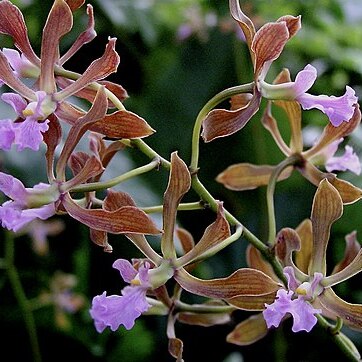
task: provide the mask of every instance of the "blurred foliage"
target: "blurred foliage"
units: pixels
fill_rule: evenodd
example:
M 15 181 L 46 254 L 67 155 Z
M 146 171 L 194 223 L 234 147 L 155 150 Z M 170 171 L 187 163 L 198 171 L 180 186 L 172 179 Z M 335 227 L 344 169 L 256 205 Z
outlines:
M 246 46 L 237 35 L 235 24 L 231 21 L 226 0 L 93 0 L 98 37 L 68 62 L 67 68 L 80 72 L 103 51 L 107 36 L 118 37 L 117 49 L 121 57 L 119 72 L 110 78 L 123 85 L 131 95 L 125 106 L 145 118 L 158 132 L 146 141 L 166 159 L 175 149 L 187 163 L 190 157 L 191 137 L 194 121 L 203 104 L 221 89 L 252 80 L 252 71 Z M 341 95 L 347 83 L 362 97 L 362 8 L 359 0 L 295 0 L 241 1 L 242 7 L 258 26 L 287 14 L 302 15 L 302 30 L 287 45 L 281 57 L 273 65 L 268 77 L 272 80 L 282 68 L 289 67 L 292 77 L 309 62 L 318 68 L 319 76 L 311 93 Z M 40 257 L 33 252 L 31 242 L 26 235 L 16 238 L 16 264 L 20 271 L 28 298 L 36 298 L 49 283 L 49 278 L 57 270 L 75 274 L 78 280 L 76 291 L 85 295 L 88 305 L 94 295 L 107 291 L 118 294 L 121 287 L 118 273 L 110 267 L 117 257 L 130 258 L 137 256 L 137 252 L 122 235 L 110 239 L 115 251 L 110 256 L 90 242 L 87 229 L 67 218 L 65 231 L 50 240 L 49 255 Z M 85 361 L 168 361 L 165 319 L 145 316 L 139 320 L 132 331 L 119 330 L 115 334 L 107 331 L 100 335 L 95 330 L 86 308 L 68 317 L 68 328 L 63 329 L 54 322 L 54 309 L 48 306 L 34 310 L 44 361 L 62 361 L 66 358 L 80 358 Z M 241 193 L 236 193 L 225 189 L 214 181 L 217 174 L 233 163 L 246 162 L 275 164 L 283 158 L 259 122 L 261 111 L 240 133 L 201 146 L 200 163 L 200 178 L 217 199 L 224 200 L 225 206 L 242 220 L 257 236 L 264 237 L 266 225 L 265 189 Z M 265 358 L 275 361 L 318 361 L 322 358 L 344 359 L 317 328 L 310 334 L 293 334 L 287 322 L 284 327 L 271 333 L 263 340 L 252 346 L 241 348 L 225 343 L 225 336 L 232 330 L 233 325 L 219 326 L 210 328 L 180 326 L 178 331 L 185 344 L 185 358 L 186 362 L 203 360 L 222 361 L 230 354 L 229 360 L 253 361 Z M 278 184 L 276 192 L 277 227 L 295 227 L 309 215 L 315 188 L 296 174 L 287 181 Z M 1 275 L 0 317 L 6 334 L 1 343 L 4 354 L 12 353 L 13 359 L 30 361 L 30 352 L 22 318 L 7 280 Z M 202 266 L 197 272 L 205 278 L 224 275 L 245 264 L 245 242 L 237 242 Z M 330 256 L 332 265 L 344 254 L 344 235 L 356 229 L 362 235 L 360 203 L 345 207 L 344 217 L 333 226 Z M 42 28 L 52 1 L 48 0 L 12 1 L 23 9 L 33 47 L 39 52 Z M 3 166 L 31 184 L 43 181 L 43 162 L 29 153 L 9 156 L 1 155 Z M 166 187 L 167 173 L 161 170 L 142 177 L 143 186 L 132 188 L 132 195 L 141 201 L 155 194 L 145 206 L 160 200 Z M 214 217 L 212 213 L 199 211 L 194 213 L 180 213 L 179 222 L 197 238 Z M 76 13 L 73 32 L 61 42 L 66 50 L 86 25 L 87 19 L 83 8 Z M 362 302 L 361 291 L 351 294 L 361 284 L 352 279 L 337 291 L 351 302 Z M 326 124 L 326 117 L 319 112 L 308 111 L 303 113 L 303 125 L 321 127 Z M 361 155 L 362 139 L 360 130 L 348 140 Z M 144 156 L 131 151 L 129 160 L 120 158 L 120 162 L 144 163 Z M 361 335 L 346 331 L 361 349 L 362 345 Z M 341 175 L 361 187 L 362 181 L 349 175 Z M 240 321 L 247 313 L 235 313 L 233 324 Z M 1 37 L 1 46 L 9 46 L 9 39 Z M 117 164 L 112 172 L 120 172 Z M 288 130 L 282 126 L 283 133 L 287 134 Z M 2 104 L 0 111 L 7 112 Z M 123 184 L 119 188 L 128 191 Z M 182 33 L 186 28 L 188 36 Z

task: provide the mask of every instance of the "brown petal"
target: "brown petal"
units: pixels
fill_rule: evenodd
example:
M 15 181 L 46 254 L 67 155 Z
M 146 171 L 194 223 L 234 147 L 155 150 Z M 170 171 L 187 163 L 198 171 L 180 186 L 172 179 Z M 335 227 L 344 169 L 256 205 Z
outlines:
M 243 108 L 247 106 L 251 100 L 253 96 L 251 93 L 243 93 L 231 97 L 230 100 L 230 110 L 237 110 L 241 108 Z
M 71 30 L 73 23 L 72 11 L 64 0 L 55 0 L 48 16 L 47 21 L 44 27 L 41 48 L 41 62 L 40 83 L 39 88 L 49 93 L 53 93 L 56 89 L 54 79 L 54 67 L 59 59 L 59 43 L 61 38 Z
M 192 235 L 185 229 L 178 227 L 177 227 L 175 232 L 181 244 L 183 250 L 185 254 L 191 250 L 195 245 L 195 243 Z
M 104 209 L 109 211 L 113 211 L 125 206 L 136 206 L 135 202 L 134 201 L 130 195 L 126 193 L 118 191 L 114 191 L 110 189 L 108 189 L 106 198 L 104 199 L 104 203 L 103 205 Z
M 343 259 L 335 266 L 332 272 L 332 274 L 336 273 L 342 270 L 350 264 L 357 255 L 361 249 L 361 245 L 357 239 L 357 233 L 358 232 L 354 231 L 353 232 L 347 235 L 346 235 L 345 239 L 346 243 L 345 251 Z
M 70 8 L 73 12 L 79 8 L 84 4 L 85 0 L 66 0 L 67 3 Z
M 300 30 L 301 26 L 301 16 L 299 16 L 295 17 L 290 15 L 285 15 L 287 16 L 283 16 L 278 19 L 277 22 L 285 22 L 288 29 L 289 35 L 289 39 L 292 37 Z
M 107 115 L 102 119 L 97 122 L 92 126 L 92 130 L 102 134 L 109 138 L 113 139 L 117 139 L 128 138 L 126 139 L 142 138 L 150 135 L 155 132 L 144 119 L 132 112 L 125 110 L 120 110 L 108 115 Z
M 265 303 L 268 304 L 272 304 L 275 300 L 276 296 L 276 292 L 271 292 L 273 293 L 262 294 L 264 295 L 252 296 L 238 296 L 231 298 L 225 300 L 231 305 L 241 310 L 252 311 L 261 311 L 265 309 Z
M 298 268 L 303 272 L 307 274 L 308 272 L 309 264 L 311 259 L 312 249 L 313 238 L 312 231 L 312 224 L 310 219 L 306 219 L 295 229 L 301 240 L 301 245 L 300 250 L 295 253 L 295 263 Z
M 185 265 L 193 261 L 197 258 L 202 256 L 205 252 L 211 249 L 219 243 L 227 238 L 231 235 L 230 230 L 229 224 L 224 215 L 224 211 L 221 204 L 219 204 L 216 221 L 207 227 L 202 237 L 198 243 L 189 252 L 179 259 L 180 265 Z
M 332 176 L 334 177 L 328 178 L 328 179 L 333 186 L 337 189 L 342 199 L 344 204 L 351 204 L 361 199 L 362 197 L 362 190 L 349 182 L 338 178 L 334 175 Z
M 242 322 L 238 324 L 232 332 L 228 334 L 226 338 L 227 342 L 242 346 L 249 345 L 256 342 L 264 337 L 269 332 L 262 314 L 260 313 L 250 317 Z
M 279 149 L 283 152 L 285 156 L 288 156 L 292 154 L 292 153 L 291 149 L 287 146 L 281 134 L 276 120 L 273 116 L 271 110 L 272 101 L 269 101 L 261 119 L 262 124 L 264 128 L 268 130 L 272 136 L 275 142 Z
M 8 35 L 12 37 L 14 41 L 14 45 L 26 56 L 26 58 L 34 64 L 40 66 L 40 60 L 34 52 L 30 44 L 28 36 L 28 31 L 22 14 L 18 7 L 14 6 L 10 1 L 4 0 L 0 2 L 0 33 Z
M 21 95 L 29 100 L 35 100 L 36 98 L 35 92 L 30 89 L 15 76 L 13 71 L 9 64 L 7 58 L 0 49 L 0 68 L 1 80 L 11 88 Z M 1 5 L 4 1 L 1 1 L 0 4 Z
M 79 110 L 69 103 L 65 101 L 59 103 L 55 112 L 55 113 L 59 119 L 71 125 L 74 125 L 77 121 L 77 120 L 85 115 L 85 112 Z
M 249 104 L 244 108 L 232 111 L 220 109 L 216 109 L 211 111 L 203 121 L 203 130 L 201 135 L 205 142 L 209 142 L 215 139 L 220 137 L 224 137 L 232 134 L 242 129 L 256 112 L 258 111 L 261 99 L 261 97 L 258 91 L 255 91 L 254 95 Z
M 231 16 L 237 21 L 245 36 L 245 38 L 250 50 L 251 48 L 251 44 L 255 34 L 255 30 L 254 25 L 250 19 L 243 13 L 240 7 L 239 0 L 229 0 L 229 4 Z
M 342 216 L 343 210 L 343 205 L 342 200 L 337 190 L 329 183 L 327 179 L 323 179 L 319 185 L 313 201 L 311 217 L 313 232 L 313 244 L 310 269 L 309 275 L 312 275 L 316 272 L 321 272 L 324 276 L 326 272 L 326 251 L 329 239 L 331 226 L 338 219 Z
M 183 362 L 182 356 L 183 350 L 183 343 L 181 339 L 175 338 L 170 338 L 169 341 L 168 346 L 168 350 L 171 355 L 175 358 L 176 358 L 176 362 Z
M 270 264 L 264 259 L 259 250 L 254 247 L 254 246 L 250 244 L 247 246 L 246 253 L 246 259 L 248 267 L 262 271 L 264 273 L 269 276 L 274 280 L 278 282 L 279 280 Z
M 228 277 L 208 280 L 202 280 L 191 275 L 181 268 L 176 271 L 174 277 L 181 287 L 191 293 L 211 298 L 222 299 L 227 299 L 242 295 L 245 296 L 256 296 L 271 293 L 279 289 L 280 285 L 265 274 L 257 270 L 247 268 L 239 269 Z
M 54 98 L 59 101 L 74 94 L 87 86 L 91 83 L 105 78 L 112 73 L 116 72 L 119 62 L 119 56 L 115 50 L 115 46 L 116 38 L 111 38 L 108 42 L 104 53 L 102 57 L 92 62 L 82 75 L 73 83 L 64 89 L 58 92 L 54 96 Z
M 354 113 L 352 117 L 349 122 L 343 122 L 340 126 L 334 127 L 329 121 L 317 143 L 310 149 L 303 153 L 305 158 L 309 159 L 317 154 L 330 144 L 335 141 L 345 137 L 353 132 L 359 125 L 361 121 L 361 112 L 358 104 L 356 103 Z
M 269 63 L 277 59 L 280 55 L 283 49 L 289 38 L 289 33 L 288 28 L 285 22 L 276 22 L 272 23 L 268 23 L 261 27 L 256 33 L 252 43 L 252 49 L 255 54 L 256 63 L 255 64 L 255 74 L 256 80 L 263 69 L 263 68 L 266 63 L 270 64 Z
M 48 176 L 53 175 L 50 177 L 54 178 L 53 172 L 54 168 L 55 149 L 61 141 L 62 135 L 62 129 L 59 122 L 57 118 L 53 113 L 48 117 L 49 123 L 49 127 L 48 131 L 43 134 L 43 139 L 47 146 L 46 154 L 47 164 Z
M 74 176 L 78 174 L 83 169 L 85 164 L 90 157 L 90 155 L 84 152 L 81 151 L 79 152 L 72 153 L 68 161 L 68 165 L 72 172 Z
M 171 154 L 171 163 L 170 174 L 167 188 L 164 195 L 163 210 L 163 225 L 164 233 L 161 242 L 161 247 L 163 255 L 167 255 L 169 257 L 173 256 L 174 252 L 173 234 L 176 220 L 177 208 L 182 198 L 191 187 L 191 177 L 188 169 L 184 161 L 177 155 L 177 151 Z
M 294 265 L 292 257 L 294 251 L 300 250 L 301 242 L 300 238 L 296 231 L 290 228 L 282 228 L 278 233 L 276 237 L 275 252 L 276 256 L 282 261 L 283 266 L 292 266 Z
M 199 313 L 185 312 L 181 312 L 177 314 L 177 318 L 180 322 L 191 325 L 196 325 L 206 327 L 223 324 L 230 322 L 231 318 L 230 316 L 230 312 L 218 313 Z M 220 301 L 212 300 L 200 305 L 202 308 L 204 305 L 209 306 L 218 306 L 222 307 L 225 306 L 225 303 Z
M 305 162 L 304 167 L 300 168 L 297 168 L 310 182 L 317 186 L 318 186 L 321 180 L 327 178 L 330 183 L 337 189 L 341 197 L 344 204 L 351 204 L 361 199 L 362 197 L 362 190 L 349 182 L 341 179 L 337 178 L 335 174 L 331 173 L 326 173 L 321 171 L 315 166 L 309 162 Z
M 344 323 L 351 327 L 361 329 L 362 327 L 362 304 L 352 304 L 348 303 L 337 296 L 331 288 L 327 288 L 318 298 L 318 300 L 323 308 L 332 313 L 336 317 L 340 317 Z
M 85 209 L 77 205 L 67 193 L 63 197 L 63 204 L 66 211 L 75 219 L 91 228 L 116 234 L 132 233 L 141 234 L 159 234 L 160 232 L 152 220 L 141 210 L 136 207 L 130 206 L 126 206 L 112 212 L 100 209 Z
M 104 169 L 99 159 L 95 156 L 90 156 L 86 161 L 82 169 L 71 179 L 63 184 L 64 188 L 64 190 L 69 190 L 74 187 L 81 184 L 85 183 L 89 180 L 98 175 L 104 171 Z
M 291 131 L 290 142 L 290 148 L 293 153 L 298 153 L 302 152 L 303 148 L 303 140 L 301 128 L 301 108 L 298 102 L 294 101 L 275 101 L 274 103 L 285 111 L 290 127 Z
M 362 268 L 362 249 L 360 249 L 357 255 L 350 262 L 345 268 L 323 279 L 323 285 L 326 287 L 330 287 L 337 284 L 341 283 L 346 280 L 361 272 Z
M 89 3 L 87 6 L 87 10 L 88 20 L 87 29 L 79 35 L 75 42 L 72 45 L 68 51 L 60 58 L 59 63 L 60 64 L 62 65 L 74 55 L 83 45 L 88 43 L 93 40 L 96 36 L 96 33 L 94 29 L 94 21 L 93 8 Z
M 95 100 L 91 108 L 83 117 L 79 118 L 75 124 L 70 130 L 61 153 L 57 166 L 56 173 L 57 171 L 57 176 L 61 178 L 64 177 L 65 165 L 71 154 L 81 138 L 90 126 L 100 119 L 104 117 L 107 109 L 107 105 L 106 96 L 104 88 L 105 87 L 101 87 L 98 92 Z
M 108 211 L 115 211 L 123 207 L 136 207 L 135 203 L 131 196 L 126 193 L 112 190 L 108 189 L 106 198 L 104 199 L 103 208 Z M 161 258 L 151 247 L 144 235 L 132 234 L 125 234 L 125 236 L 132 241 L 132 243 L 149 259 L 157 265 L 161 262 Z
M 122 101 L 129 97 L 127 92 L 121 85 L 108 81 L 98 81 L 99 84 L 104 86 L 110 91 L 121 101 Z M 74 96 L 85 99 L 92 103 L 93 103 L 95 97 L 98 90 L 90 85 L 73 94 Z M 75 82 L 74 81 L 63 77 L 57 76 L 56 81 L 57 85 L 62 89 L 63 89 Z M 115 107 L 115 105 L 108 98 L 108 107 Z
M 108 243 L 108 241 L 107 232 L 93 229 L 90 229 L 90 238 L 92 241 L 94 243 L 99 246 L 103 247 L 105 253 L 106 252 L 111 253 L 113 250 L 112 246 Z
M 255 165 L 247 163 L 241 163 L 239 164 L 231 165 L 224 171 L 217 176 L 216 180 L 221 183 L 227 188 L 232 190 L 239 191 L 254 189 L 258 187 L 268 185 L 270 177 L 276 166 L 262 165 Z M 278 179 L 279 181 L 288 178 L 293 170 L 293 167 L 289 167 L 281 173 Z

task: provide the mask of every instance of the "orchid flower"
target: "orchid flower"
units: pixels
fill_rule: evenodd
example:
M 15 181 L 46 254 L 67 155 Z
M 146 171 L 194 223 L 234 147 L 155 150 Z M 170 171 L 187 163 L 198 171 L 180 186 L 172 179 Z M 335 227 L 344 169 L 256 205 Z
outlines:
M 83 74 L 79 75 L 75 81 L 66 78 L 67 72 L 63 67 L 64 63 L 68 60 L 85 44 L 89 42 L 95 37 L 93 9 L 91 5 L 86 8 L 89 20 L 87 28 L 76 40 L 67 52 L 61 58 L 59 54 L 59 43 L 61 38 L 71 30 L 73 21 L 72 12 L 82 4 L 70 3 L 63 0 L 55 0 L 45 25 L 43 34 L 40 59 L 35 53 L 30 44 L 24 19 L 19 9 L 8 0 L 2 0 L 0 4 L 0 33 L 10 35 L 19 51 L 8 49 L 0 50 L 0 79 L 18 94 L 3 95 L 3 99 L 12 105 L 19 116 L 15 124 L 11 125 L 8 119 L 0 122 L 1 139 L 5 139 L 0 143 L 1 149 L 8 150 L 14 142 L 20 151 L 27 147 L 37 151 L 50 125 L 49 120 L 52 116 L 74 125 L 86 113 L 77 111 L 67 100 L 72 95 L 84 98 L 93 103 L 99 87 L 95 87 L 95 82 L 99 82 L 98 86 L 103 85 L 112 91 L 119 103 L 127 97 L 126 91 L 121 86 L 102 80 L 117 70 L 120 58 L 115 50 L 115 38 L 110 38 L 102 57 L 92 62 Z M 150 126 L 140 117 L 131 112 L 121 109 L 100 119 L 94 130 L 102 133 L 111 138 L 138 138 L 148 136 L 154 132 Z M 28 77 L 35 78 L 37 90 L 35 91 L 22 82 L 20 77 Z M 109 107 L 114 107 L 114 103 L 107 101 Z
M 304 110 L 315 108 L 320 110 L 328 116 L 331 123 L 336 127 L 340 126 L 342 122 L 349 122 L 353 115 L 354 111 L 354 107 L 359 99 L 355 95 L 355 91 L 347 85 L 345 94 L 340 97 L 320 95 L 316 96 L 306 93 L 311 88 L 317 77 L 317 70 L 312 65 L 308 64 L 303 70 L 298 73 L 294 82 L 288 82 L 280 84 L 268 84 L 263 80 L 259 82 L 262 95 L 268 99 L 273 99 L 296 100 Z
M 321 315 L 335 320 L 339 318 L 348 326 L 352 328 L 361 328 L 362 322 L 362 304 L 349 304 L 335 294 L 331 287 L 343 282 L 359 273 L 362 269 L 362 249 L 356 238 L 356 232 L 346 235 L 346 247 L 344 257 L 335 267 L 330 275 L 326 276 L 326 256 L 331 227 L 343 214 L 343 203 L 339 193 L 328 180 L 324 179 L 320 184 L 314 197 L 311 215 L 311 219 L 306 220 L 295 230 L 288 228 L 283 229 L 277 234 L 276 255 L 284 267 L 283 271 L 288 281 L 287 288 L 282 288 L 278 290 L 274 301 L 270 302 L 265 299 L 264 304 L 255 305 L 255 309 L 263 312 L 241 323 L 228 336 L 228 342 L 244 345 L 252 343 L 265 336 L 269 327 L 278 327 L 281 321 L 288 317 L 293 316 L 293 325 L 292 330 L 296 332 L 304 330 L 309 332 L 317 322 L 316 315 Z M 248 254 L 248 264 L 252 267 L 261 269 L 272 278 L 278 280 L 271 268 L 263 259 L 259 251 L 253 247 L 249 247 Z M 242 334 L 248 327 L 250 339 Z
M 301 107 L 297 101 L 282 101 L 272 102 L 285 111 L 290 126 L 291 134 L 289 145 L 285 142 L 279 130 L 278 124 L 272 114 L 272 103 L 270 102 L 267 107 L 262 119 L 263 126 L 269 131 L 278 147 L 286 157 L 297 155 L 301 160 L 293 167 L 317 187 L 321 180 L 327 178 L 338 189 L 345 204 L 356 202 L 362 197 L 362 191 L 350 183 L 336 177 L 331 171 L 344 171 L 349 170 L 357 174 L 360 174 L 360 161 L 350 145 L 346 147 L 346 153 L 341 156 L 334 156 L 340 143 L 360 125 L 361 115 L 358 104 L 354 107 L 354 112 L 349 122 L 343 122 L 338 128 L 329 123 L 325 126 L 322 134 L 312 147 L 304 150 L 302 130 Z M 262 165 L 255 165 L 247 163 L 241 163 L 230 166 L 217 176 L 217 181 L 230 189 L 239 191 L 257 188 L 268 184 L 270 177 L 276 166 Z M 283 84 L 290 81 L 289 71 L 285 70 L 275 80 L 275 84 Z M 279 181 L 289 177 L 293 169 L 289 167 L 280 174 Z M 321 164 L 325 165 L 326 173 L 316 167 Z
M 202 136 L 205 142 L 209 142 L 216 138 L 230 135 L 238 131 L 244 127 L 254 114 L 258 111 L 262 97 L 259 86 L 259 82 L 264 80 L 271 65 L 280 55 L 289 39 L 297 33 L 301 27 L 301 22 L 300 17 L 295 17 L 287 15 L 280 18 L 275 22 L 271 22 L 266 24 L 256 31 L 253 22 L 242 11 L 240 7 L 239 0 L 229 0 L 229 5 L 231 14 L 240 27 L 245 37 L 245 41 L 249 49 L 254 70 L 254 83 L 252 95 L 244 94 L 242 104 L 238 107 L 231 110 L 217 109 L 213 110 L 208 114 L 203 122 L 203 129 Z
M 239 102 L 237 106 L 232 102 L 232 110 L 215 109 L 210 112 L 203 121 L 203 129 L 202 136 L 205 142 L 209 142 L 217 138 L 228 136 L 242 129 L 259 109 L 262 97 L 269 99 L 281 99 L 299 102 L 303 109 L 317 108 L 327 115 L 334 126 L 338 126 L 343 122 L 348 122 L 352 117 L 357 101 L 354 90 L 350 87 L 346 87 L 346 93 L 340 97 L 320 95 L 316 96 L 306 93 L 310 89 L 317 77 L 316 69 L 312 65 L 308 65 L 297 74 L 295 82 L 289 82 L 281 85 L 269 84 L 264 81 L 271 65 L 281 54 L 288 40 L 296 34 L 301 27 L 301 17 L 283 16 L 275 22 L 266 23 L 256 32 L 253 22 L 242 11 L 238 0 L 229 0 L 231 15 L 239 25 L 245 37 L 245 41 L 249 49 L 254 70 L 254 82 L 252 96 L 248 93 L 239 95 Z
M 225 301 L 236 300 L 251 304 L 263 296 L 268 296 L 270 302 L 274 299 L 276 291 L 280 288 L 280 282 L 274 280 L 261 271 L 250 268 L 241 268 L 228 277 L 204 280 L 189 274 L 196 262 L 212 255 L 233 241 L 239 238 L 242 228 L 238 227 L 235 233 L 231 234 L 229 224 L 225 217 L 222 205 L 220 202 L 215 222 L 208 226 L 199 242 L 195 244 L 190 234 L 181 231 L 176 225 L 177 209 L 182 198 L 188 191 L 191 185 L 191 175 L 186 165 L 175 152 L 171 156 L 171 167 L 168 185 L 164 195 L 163 212 L 163 233 L 161 239 L 161 255 L 151 247 L 144 235 L 130 234 L 125 234 L 148 259 L 132 264 L 125 260 L 119 259 L 114 263 L 113 267 L 119 270 L 124 281 L 131 284 L 123 289 L 120 295 L 107 296 L 106 292 L 94 297 L 90 313 L 95 322 L 96 330 L 101 333 L 106 327 L 116 330 L 121 324 L 127 329 L 132 328 L 136 320 L 142 313 L 169 314 L 168 336 L 170 341 L 169 351 L 174 356 L 182 357 L 182 341 L 175 337 L 174 325 L 175 319 L 188 324 L 211 325 L 217 323 L 225 323 L 230 320 L 230 313 L 235 309 L 232 307 L 225 312 Z M 182 289 L 195 294 L 212 299 L 222 309 L 223 313 L 206 313 L 202 315 L 195 313 L 185 313 L 181 310 L 175 317 L 172 313 L 174 306 L 182 305 L 180 298 Z M 104 203 L 104 209 L 110 211 L 121 206 L 134 204 L 125 193 L 110 191 Z M 174 278 L 178 285 L 172 298 L 168 294 L 165 284 L 170 278 Z M 176 236 L 181 241 L 184 254 L 179 257 L 176 252 L 175 246 Z M 98 233 L 97 237 L 100 245 L 105 245 L 102 241 L 102 234 Z M 201 304 L 200 307 L 207 308 L 207 304 Z

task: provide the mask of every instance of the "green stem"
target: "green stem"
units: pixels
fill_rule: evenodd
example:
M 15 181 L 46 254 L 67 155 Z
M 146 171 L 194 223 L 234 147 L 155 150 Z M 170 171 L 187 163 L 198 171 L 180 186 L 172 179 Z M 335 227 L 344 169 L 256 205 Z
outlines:
M 275 243 L 276 229 L 276 225 L 274 205 L 274 195 L 276 183 L 280 175 L 287 167 L 295 164 L 300 161 L 300 155 L 291 155 L 291 156 L 282 161 L 273 171 L 270 177 L 269 182 L 267 188 L 267 193 L 266 197 L 267 199 L 268 221 L 269 228 L 268 239 L 269 243 L 272 247 Z
M 204 209 L 206 205 L 202 202 L 198 201 L 199 202 L 182 203 L 181 202 L 177 208 L 178 211 L 187 211 Z M 158 206 L 146 207 L 141 208 L 144 212 L 148 214 L 155 213 L 159 213 L 163 211 L 163 205 L 156 205 Z
M 29 302 L 26 297 L 20 278 L 18 271 L 14 264 L 15 249 L 13 236 L 8 232 L 6 232 L 6 237 L 5 242 L 6 244 L 5 249 L 6 271 L 17 302 L 21 310 L 25 323 L 26 328 L 28 333 L 34 362 L 41 362 L 41 356 L 39 344 L 34 317 L 32 313 L 31 306 Z
M 210 111 L 217 105 L 233 96 L 238 94 L 252 92 L 255 83 L 249 83 L 247 84 L 241 85 L 229 88 L 224 90 L 217 94 L 206 103 L 199 113 L 196 119 L 194 126 L 192 138 L 192 150 L 190 168 L 190 173 L 196 172 L 198 168 L 199 150 L 200 135 L 201 131 L 202 123 L 205 118 Z
M 336 325 L 329 323 L 325 318 L 318 314 L 316 316 L 318 320 L 319 325 L 327 331 L 335 343 L 350 361 L 359 362 L 361 361 L 359 354 L 353 342 L 340 332 L 341 325 L 340 324 L 341 322 L 337 320 Z
M 188 312 L 201 313 L 229 313 L 235 310 L 236 310 L 236 308 L 229 305 L 218 305 L 196 304 L 192 304 L 192 305 L 182 302 L 178 300 L 175 300 L 175 310 L 178 311 Z
M 127 180 L 134 177 L 152 170 L 157 167 L 158 167 L 160 163 L 159 159 L 155 159 L 148 164 L 134 169 L 121 175 L 103 182 L 99 182 L 89 183 L 81 185 L 75 187 L 70 190 L 72 192 L 86 192 L 97 191 L 107 189 Z

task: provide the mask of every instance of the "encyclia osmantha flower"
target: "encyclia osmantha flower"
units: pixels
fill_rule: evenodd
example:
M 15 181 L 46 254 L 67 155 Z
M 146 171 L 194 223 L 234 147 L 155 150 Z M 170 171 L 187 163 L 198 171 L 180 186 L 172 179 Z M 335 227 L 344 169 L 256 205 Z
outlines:
M 355 232 L 346 236 L 346 243 L 345 254 L 342 260 L 335 266 L 330 275 L 326 276 L 326 266 L 327 248 L 333 223 L 342 216 L 343 208 L 343 203 L 338 191 L 330 184 L 328 180 L 324 178 L 320 183 L 314 198 L 310 219 L 304 220 L 296 229 L 284 228 L 278 234 L 275 248 L 275 252 L 283 267 L 284 274 L 288 281 L 288 285 L 278 290 L 272 301 L 260 298 L 260 305 L 254 304 L 255 309 L 261 312 L 240 323 L 226 338 L 229 342 L 241 345 L 251 344 L 265 336 L 269 328 L 278 326 L 286 318 L 293 317 L 292 331 L 310 331 L 317 322 L 316 316 L 321 315 L 333 320 L 341 319 L 348 326 L 352 328 L 362 328 L 362 305 L 348 303 L 336 295 L 332 287 L 343 282 L 361 272 L 362 266 L 362 249 Z M 250 267 L 262 270 L 274 280 L 279 280 L 269 265 L 262 257 L 258 250 L 251 246 L 248 249 L 247 261 Z

